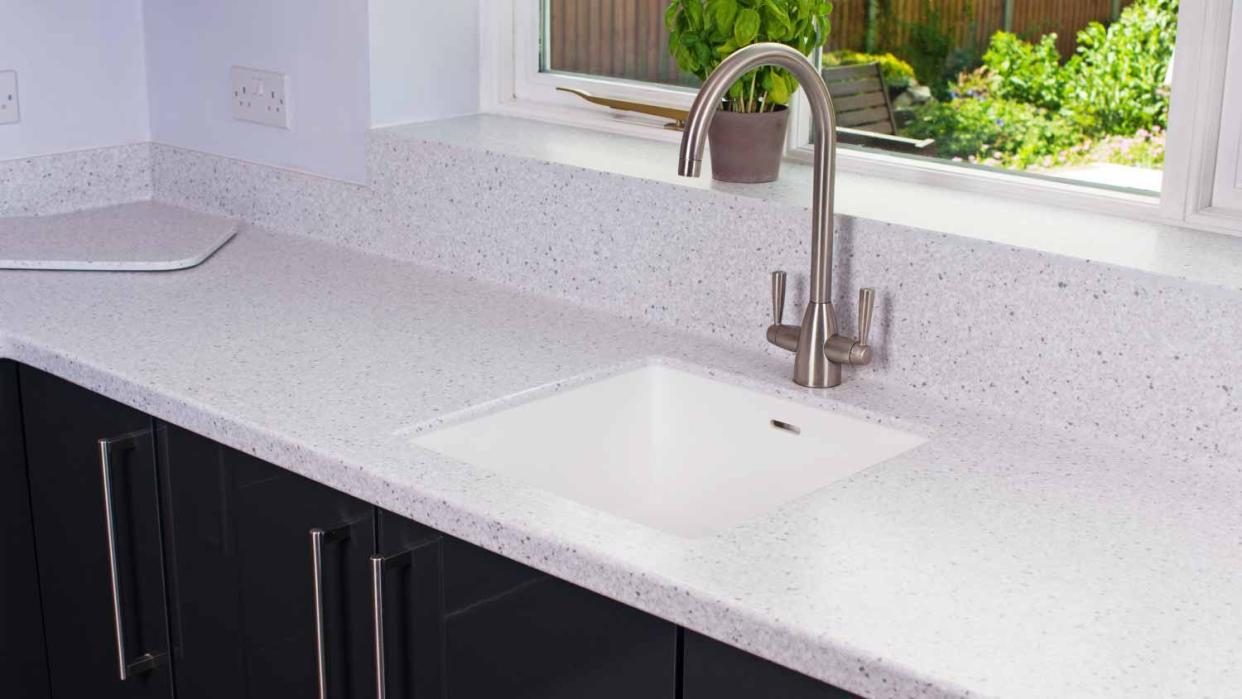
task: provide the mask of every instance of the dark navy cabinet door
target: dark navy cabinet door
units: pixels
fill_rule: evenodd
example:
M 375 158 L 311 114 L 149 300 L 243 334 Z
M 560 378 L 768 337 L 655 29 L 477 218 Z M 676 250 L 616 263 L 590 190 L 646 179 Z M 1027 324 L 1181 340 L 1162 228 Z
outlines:
M 12 361 L 0 360 L 0 679 L 6 695 L 34 699 L 46 699 L 50 694 L 37 573 L 19 399 L 17 367 Z
M 379 519 L 379 555 L 385 562 L 383 590 L 385 673 L 389 699 L 419 699 L 428 696 L 452 699 L 565 699 L 587 697 L 594 699 L 673 699 L 677 691 L 677 628 L 672 624 L 457 539 L 383 511 Z
M 323 623 L 323 670 L 330 699 L 374 698 L 369 563 L 376 543 L 373 506 L 177 427 L 160 424 L 158 434 L 161 471 L 166 493 L 165 530 L 178 699 L 318 697 L 319 684 L 314 573 L 310 530 L 319 529 L 325 533 L 320 558 L 320 612 Z
M 786 699 L 849 699 L 857 696 L 699 634 L 686 631 L 684 640 L 683 671 L 683 699 L 755 699 L 768 697 Z
M 164 698 L 172 695 L 152 419 L 143 413 L 45 373 L 22 366 L 19 371 L 25 441 L 47 653 L 54 698 Z M 105 491 L 111 495 L 112 517 L 106 512 Z M 128 679 L 121 679 L 121 663 L 127 666 Z

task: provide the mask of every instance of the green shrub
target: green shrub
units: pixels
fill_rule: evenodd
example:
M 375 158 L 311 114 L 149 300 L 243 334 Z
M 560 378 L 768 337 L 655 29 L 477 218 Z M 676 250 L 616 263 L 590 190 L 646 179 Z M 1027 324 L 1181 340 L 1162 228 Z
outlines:
M 833 66 L 855 65 L 879 62 L 884 81 L 888 86 L 900 89 L 908 87 L 915 78 L 915 73 L 910 64 L 890 53 L 878 54 L 872 54 L 848 50 L 837 50 L 824 55 L 824 65 Z
M 916 109 L 914 118 L 903 131 L 903 135 L 915 138 L 935 138 L 940 156 L 1017 168 L 1025 168 L 1038 163 L 1047 156 L 1054 156 L 1082 141 L 1085 136 L 1071 122 L 1050 111 L 1024 102 L 985 97 L 930 102 Z
M 1139 0 L 1123 11 L 1119 19 L 1107 28 L 1096 22 L 1079 32 L 1077 53 L 1065 66 L 1065 108 L 1088 129 L 1095 133 L 1125 135 L 1154 126 L 1167 127 L 1169 96 L 1166 81 L 1173 54 L 1179 0 Z
M 949 96 L 954 99 L 965 98 L 972 98 L 979 99 L 992 97 L 991 85 L 993 76 L 986 67 L 981 67 L 972 71 L 964 71 L 959 74 L 957 80 L 949 89 Z
M 1054 34 L 1046 35 L 1035 45 L 1005 31 L 994 34 L 983 58 L 988 95 L 1002 99 L 1021 101 L 1056 112 L 1092 135 L 1130 135 L 1141 129 L 1167 126 L 1169 94 L 1165 84 L 1172 57 L 1179 0 L 1136 0 L 1110 27 L 1095 22 L 1078 33 L 1076 54 L 1062 66 Z M 959 85 L 978 76 L 959 75 Z M 956 94 L 981 94 L 977 91 L 956 90 Z
M 1047 34 L 1036 44 L 1031 44 L 1008 32 L 997 32 L 992 38 L 988 49 L 983 56 L 984 66 L 989 74 L 988 82 L 991 94 L 1001 98 L 1025 102 L 1054 111 L 1061 109 L 1065 93 L 1065 75 L 1061 65 L 1061 57 L 1056 47 L 1057 34 Z
M 1163 161 L 1169 102 L 1166 83 L 1172 58 L 1179 0 L 1137 0 L 1109 27 L 1094 22 L 1077 34 L 1077 53 L 1062 65 L 1054 35 L 1048 34 L 1033 44 L 1004 31 L 993 36 L 980 69 L 960 72 L 941 100 L 917 107 L 913 121 L 902 130 L 905 136 L 935 139 L 941 156 L 1015 168 L 1051 168 L 1097 161 L 1157 168 Z M 938 51 L 948 23 L 934 11 L 928 16 L 925 39 Z M 912 57 L 916 73 L 921 64 Z
M 903 51 L 920 82 L 930 87 L 939 98 L 947 95 L 946 84 L 956 72 L 949 65 L 949 59 L 954 50 L 955 21 L 949 17 L 931 0 L 925 0 L 921 19 L 906 24 L 907 41 Z M 965 21 L 970 8 L 968 3 L 961 10 L 962 14 L 958 21 Z

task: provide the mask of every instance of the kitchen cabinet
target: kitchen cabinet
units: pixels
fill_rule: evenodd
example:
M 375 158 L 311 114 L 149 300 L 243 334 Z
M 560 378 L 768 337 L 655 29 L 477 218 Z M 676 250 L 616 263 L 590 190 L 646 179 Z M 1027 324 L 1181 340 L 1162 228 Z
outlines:
M 382 591 L 384 672 L 389 698 L 440 696 L 455 699 L 502 696 L 513 699 L 626 698 L 673 699 L 677 693 L 677 628 L 672 624 L 483 549 L 384 511 L 379 518 L 379 554 L 375 561 Z
M 52 696 L 60 698 L 147 699 L 172 696 L 154 447 L 151 418 L 140 412 L 45 373 L 22 366 L 19 373 L 30 498 Z
M 780 697 L 784 699 L 849 699 L 857 696 L 753 655 L 693 632 L 685 631 L 683 654 L 683 699 L 753 699 L 757 697 Z
M 350 496 L 34 369 L 0 361 L 0 441 L 4 561 L 0 668 L 17 696 L 39 698 L 190 699 L 296 697 L 415 699 L 570 699 L 722 699 L 769 696 L 822 699 L 853 696 Z
M 165 523 L 177 693 L 180 699 L 231 697 L 316 697 L 322 680 L 328 697 L 375 697 L 371 626 L 369 559 L 374 550 L 374 507 L 361 501 L 169 424 L 159 426 L 160 464 L 166 495 Z M 312 529 L 323 533 L 312 546 Z
M 318 677 L 311 529 L 326 532 L 321 559 L 324 654 L 329 697 L 376 696 L 376 623 L 381 634 L 386 697 L 600 697 L 674 697 L 676 689 L 676 628 L 670 624 L 393 514 L 377 511 L 367 504 L 176 427 L 159 426 L 161 473 L 166 495 L 165 523 L 177 691 L 180 698 L 316 696 Z
M 47 699 L 50 690 L 45 652 L 42 615 L 35 560 L 34 537 L 31 518 L 18 388 L 17 365 L 10 361 L 0 359 L 0 673 L 8 694 L 29 699 Z

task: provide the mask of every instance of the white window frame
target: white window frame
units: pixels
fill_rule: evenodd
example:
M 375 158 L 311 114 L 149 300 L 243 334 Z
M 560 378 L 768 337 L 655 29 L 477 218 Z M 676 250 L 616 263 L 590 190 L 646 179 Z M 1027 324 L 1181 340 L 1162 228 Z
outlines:
M 1227 77 L 1236 76 L 1242 67 L 1229 55 L 1239 58 L 1242 35 L 1236 32 L 1242 24 L 1242 7 L 1235 11 L 1233 2 L 1218 0 L 1182 0 L 1174 73 L 1175 88 L 1173 95 L 1162 207 L 1165 218 L 1200 228 L 1242 234 L 1242 207 L 1217 200 L 1219 177 L 1237 171 L 1238 144 L 1242 128 L 1236 117 L 1242 86 L 1230 86 Z M 1229 150 L 1233 162 L 1222 162 L 1221 150 Z
M 680 141 L 680 131 L 659 128 L 669 120 L 631 113 L 606 110 L 555 88 L 568 87 L 607 97 L 685 109 L 689 108 L 696 94 L 694 89 L 572 74 L 541 72 L 539 45 L 541 26 L 540 0 L 485 0 L 481 3 L 482 51 L 481 107 L 482 111 L 531 118 L 670 142 Z M 800 97 L 791 103 L 791 123 L 801 126 L 789 129 L 788 150 L 809 143 L 809 120 L 800 116 L 810 106 Z
M 1242 26 L 1242 16 L 1235 17 L 1231 0 L 1182 0 L 1173 74 L 1174 84 L 1163 188 L 1160 196 L 1074 183 L 1068 180 L 846 147 L 839 149 L 838 170 L 985 194 L 997 195 L 1076 209 L 1242 235 L 1242 190 L 1234 206 L 1218 200 L 1217 177 L 1220 146 L 1232 146 L 1235 154 L 1242 152 L 1242 119 L 1222 119 L 1222 110 L 1242 115 L 1242 86 L 1232 91 L 1232 102 L 1226 94 L 1226 67 L 1230 61 L 1230 27 L 1236 23 Z M 481 102 L 483 111 L 525 117 L 670 142 L 680 140 L 678 131 L 661 128 L 661 120 L 603 109 L 555 88 L 572 87 L 605 96 L 688 109 L 695 91 L 630 81 L 541 72 L 539 49 L 541 19 L 540 0 L 483 0 L 481 4 Z M 791 126 L 786 155 L 793 160 L 809 160 L 810 123 L 804 98 L 791 103 Z M 1231 75 L 1242 75 L 1242 39 L 1234 45 L 1235 60 Z M 1242 174 L 1234 162 L 1230 171 Z

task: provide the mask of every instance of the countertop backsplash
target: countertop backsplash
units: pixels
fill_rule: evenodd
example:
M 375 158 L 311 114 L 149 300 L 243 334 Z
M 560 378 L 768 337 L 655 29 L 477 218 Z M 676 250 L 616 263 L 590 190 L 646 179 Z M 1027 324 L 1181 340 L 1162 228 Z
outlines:
M 788 318 L 800 318 L 809 262 L 809 208 L 688 187 L 430 140 L 384 129 L 372 132 L 368 152 L 369 187 L 157 144 L 140 144 L 0 163 L 0 215 L 44 214 L 147 199 L 243 218 L 254 224 L 431 266 L 711 337 L 754 351 L 781 353 L 763 341 L 770 315 L 769 272 L 780 268 L 790 273 Z M 1189 461 L 1242 455 L 1236 435 L 1242 424 L 1242 325 L 1242 289 L 1192 281 L 981 240 L 838 215 L 834 297 L 843 331 L 853 332 L 857 288 L 876 287 L 878 299 L 872 338 L 879 355 L 873 366 L 849 370 L 849 379 L 893 382 L 935 398 L 1040 422 L 1061 429 L 1120 439 Z
M 809 209 L 464 147 L 378 130 L 369 139 L 369 188 L 159 145 L 152 146 L 157 200 L 244 218 L 251 222 L 564 299 L 770 352 L 763 334 L 770 317 L 769 271 L 783 268 L 791 274 L 787 317 L 799 318 L 809 263 Z M 857 287 L 873 286 L 879 295 L 872 343 L 879 348 L 878 361 L 848 377 L 895 382 L 935 397 L 1036 420 L 1055 427 L 1126 440 L 1190 461 L 1209 456 L 1242 455 L 1239 441 L 1242 326 L 1228 321 L 1242 316 L 1242 291 L 958 236 L 839 215 L 834 296 L 844 331 L 853 331 Z
M 50 215 L 117 204 L 150 200 L 153 196 L 151 150 L 149 142 L 11 160 L 0 161 L 0 216 Z

